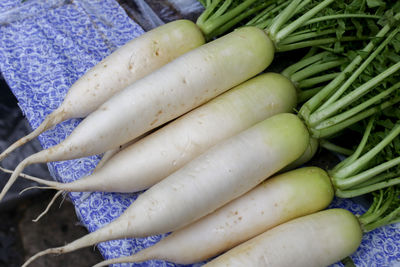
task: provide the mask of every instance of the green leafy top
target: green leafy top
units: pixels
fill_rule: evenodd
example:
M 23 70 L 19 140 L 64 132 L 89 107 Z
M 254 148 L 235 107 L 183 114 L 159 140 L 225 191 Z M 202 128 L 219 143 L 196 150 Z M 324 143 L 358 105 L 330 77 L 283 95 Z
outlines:
M 321 90 L 301 107 L 299 114 L 303 119 L 307 125 L 312 135 L 316 138 L 326 138 L 333 135 L 358 121 L 368 117 L 378 112 L 383 109 L 391 106 L 400 101 L 399 88 L 400 87 L 399 78 L 400 62 L 397 55 L 398 51 L 399 34 L 400 28 L 397 23 L 400 18 L 400 13 L 392 17 L 397 19 L 396 23 L 384 25 L 381 29 L 367 44 L 363 49 L 346 53 L 347 57 L 352 61 L 346 67 L 341 74 Z
M 365 233 L 373 230 L 382 226 L 400 222 L 400 186 L 396 185 L 388 188 L 379 190 L 372 193 L 373 201 L 369 209 L 363 214 L 359 216 L 359 220 Z

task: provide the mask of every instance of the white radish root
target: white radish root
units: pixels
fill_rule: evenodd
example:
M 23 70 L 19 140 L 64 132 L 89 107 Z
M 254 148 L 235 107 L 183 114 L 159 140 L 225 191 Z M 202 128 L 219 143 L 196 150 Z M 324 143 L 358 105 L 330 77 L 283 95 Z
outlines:
M 292 266 L 303 267 L 316 267 L 329 266 L 355 252 L 361 242 L 362 236 L 362 231 L 357 218 L 349 211 L 342 209 L 330 209 L 295 219 L 286 223 L 280 225 L 240 245 L 221 255 L 204 266 L 208 267 L 237 266 L 271 266 L 288 267 Z
M 219 254 L 275 226 L 295 218 L 309 214 L 326 208 L 330 203 L 334 194 L 330 180 L 326 172 L 316 167 L 306 167 L 278 175 L 269 179 L 244 195 L 234 200 L 216 211 L 185 227 L 174 232 L 157 243 L 131 256 L 107 260 L 95 265 L 94 267 L 105 266 L 118 263 L 133 262 L 142 262 L 153 259 L 163 260 L 179 264 L 192 264 L 206 260 Z
M 230 90 L 188 113 L 135 143 L 130 145 L 112 157 L 100 170 L 97 166 L 93 174 L 70 183 L 58 183 L 46 181 L 40 182 L 60 190 L 68 191 L 135 192 L 143 190 L 157 183 L 212 146 L 275 114 L 293 111 L 296 101 L 296 92 L 291 82 L 281 75 L 274 73 L 266 73 L 253 78 Z M 36 183 L 41 181 L 35 179 Z
M 205 42 L 202 32 L 198 29 L 197 25 L 190 21 L 186 20 L 177 20 L 154 29 L 132 40 L 121 47 L 100 62 L 74 83 L 70 88 L 66 95 L 64 100 L 58 108 L 48 115 L 36 129 L 26 136 L 18 140 L 0 154 L 0 161 L 9 155 L 12 151 L 33 139 L 43 132 L 51 128 L 61 122 L 71 118 L 83 118 L 95 110 L 109 98 L 129 85 L 183 54 L 201 45 Z
M 108 150 L 115 148 L 185 113 L 237 85 L 256 75 L 267 67 L 272 61 L 274 54 L 274 47 L 272 42 L 263 31 L 255 27 L 244 27 L 189 52 L 141 79 L 115 95 L 94 112 L 84 119 L 64 141 L 57 145 L 29 156 L 18 165 L 0 194 L 0 201 L 25 167 L 31 164 L 72 159 L 103 153 Z
M 283 113 L 273 116 L 230 138 L 216 145 L 140 195 L 135 201 L 119 218 L 105 226 L 71 243 L 61 247 L 46 250 L 31 257 L 23 266 L 27 265 L 39 256 L 51 253 L 63 253 L 68 252 L 109 240 L 131 237 L 142 237 L 174 231 L 187 225 L 216 210 L 236 198 L 249 191 L 270 176 L 299 157 L 307 148 L 309 135 L 304 125 L 298 117 L 292 114 Z

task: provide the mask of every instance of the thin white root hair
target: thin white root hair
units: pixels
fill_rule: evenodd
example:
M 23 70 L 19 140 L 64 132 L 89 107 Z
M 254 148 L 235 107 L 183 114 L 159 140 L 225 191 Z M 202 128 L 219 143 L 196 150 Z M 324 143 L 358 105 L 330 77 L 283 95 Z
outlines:
M 62 109 L 58 109 L 50 113 L 37 128 L 27 135 L 21 138 L 12 144 L 4 151 L 0 154 L 0 161 L 1 161 L 17 148 L 23 145 L 37 137 L 40 134 L 45 131 L 64 120 L 64 117 L 65 113 L 61 111 L 63 110 Z
M 52 187 L 46 186 L 30 186 L 32 187 L 28 187 L 20 191 L 19 195 L 20 195 L 24 193 L 29 190 L 36 189 L 57 189 Z
M 60 191 L 57 192 L 53 197 L 49 203 L 46 208 L 37 218 L 32 220 L 34 222 L 36 222 L 40 220 L 49 210 L 52 205 L 58 197 L 59 196 L 64 192 L 60 190 Z
M 115 258 L 103 261 L 96 264 L 91 267 L 99 267 L 108 266 L 112 264 L 122 263 L 126 263 L 130 262 L 130 261 L 132 257 L 130 256 L 126 256 L 128 257 Z
M 31 263 L 36 259 L 44 255 L 51 254 L 62 254 L 63 252 L 63 247 L 59 247 L 61 248 L 50 248 L 40 252 L 36 254 L 27 260 L 21 267 L 25 267 L 29 265 Z
M 44 179 L 34 176 L 23 173 L 20 173 L 19 176 L 26 179 L 40 183 L 43 183 L 41 182 L 45 180 Z M 13 174 L 14 171 L 9 169 L 4 168 L 0 166 L 0 171 L 4 172 L 5 173 Z M 55 187 L 50 187 L 52 186 L 44 187 L 38 187 L 35 188 L 45 189 L 58 189 Z M 29 187 L 29 188 L 22 190 L 20 194 L 28 189 L 31 189 L 36 187 L 33 187 Z
M 78 203 L 79 206 L 81 204 L 88 199 L 94 192 L 83 192 L 83 194 L 81 198 L 79 199 L 77 203 Z
M 41 179 L 41 178 L 29 175 L 24 173 L 21 173 L 18 175 L 22 177 L 30 180 L 35 179 Z M 4 168 L 0 166 L 0 169 L 2 172 L 11 174 L 15 171 L 8 169 Z

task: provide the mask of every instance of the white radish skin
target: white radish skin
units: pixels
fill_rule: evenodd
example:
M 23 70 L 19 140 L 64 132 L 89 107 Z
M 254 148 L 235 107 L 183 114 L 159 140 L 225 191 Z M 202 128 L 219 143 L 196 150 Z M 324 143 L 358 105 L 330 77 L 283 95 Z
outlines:
M 299 218 L 280 225 L 232 249 L 203 266 L 209 267 L 240 266 L 251 266 L 256 267 L 260 266 L 299 267 L 323 267 L 328 266 L 354 253 L 360 244 L 362 237 L 362 231 L 357 218 L 349 211 L 342 209 L 330 209 Z
M 96 165 L 95 170 L 94 168 L 93 172 L 97 172 L 100 169 L 116 154 L 125 149 L 133 144 L 137 142 L 145 136 L 147 135 L 147 133 L 143 135 L 134 139 L 123 145 L 120 145 L 119 147 L 106 151 L 103 155 L 101 159 Z
M 180 264 L 191 264 L 209 259 L 275 226 L 295 218 L 309 214 L 326 208 L 332 200 L 334 194 L 330 180 L 326 172 L 319 168 L 313 167 L 306 167 L 278 175 L 269 179 L 244 195 L 234 200 L 216 211 L 185 227 L 174 232 L 156 244 L 128 257 L 107 260 L 95 265 L 95 267 L 106 266 L 111 264 L 129 262 L 140 262 L 155 259 L 163 260 Z
M 292 111 L 296 102 L 296 90 L 290 81 L 282 75 L 274 73 L 266 73 L 253 78 L 230 90 L 188 113 L 121 151 L 106 162 L 101 169 L 97 169 L 93 174 L 70 183 L 60 183 L 43 180 L 34 180 L 60 190 L 71 191 L 134 192 L 146 189 L 160 181 L 215 144 L 220 142 L 275 114 Z
M 82 121 L 64 141 L 55 146 L 32 155 L 21 162 L 17 167 L 0 194 L 0 201 L 23 169 L 30 164 L 73 159 L 103 153 L 108 150 L 115 148 L 185 113 L 261 72 L 271 63 L 274 55 L 274 47 L 272 42 L 263 31 L 255 27 L 243 27 L 222 37 L 193 50 L 187 53 L 134 83 L 112 97 Z
M 62 121 L 72 118 L 83 118 L 95 110 L 109 98 L 129 85 L 171 61 L 181 55 L 205 43 L 203 35 L 195 23 L 187 20 L 177 20 L 154 29 L 130 41 L 115 51 L 96 65 L 74 83 L 68 91 L 63 101 L 59 107 L 46 117 L 44 121 L 31 133 L 15 142 L 0 155 L 0 161 L 18 147 L 37 137 L 41 133 L 51 128 Z
M 70 93 L 66 97 L 64 101 L 68 111 L 72 113 L 74 117 L 85 117 L 89 114 L 94 111 L 103 103 L 115 94 L 131 84 L 156 70 L 180 56 L 204 44 L 205 40 L 202 33 L 195 23 L 188 20 L 177 20 L 155 28 L 132 40 L 114 52 L 103 60 L 95 67 L 91 69 L 74 84 L 74 87 L 85 88 L 94 88 L 94 90 L 88 90 Z
M 213 147 L 140 195 L 136 200 L 119 218 L 100 229 L 85 236 L 65 246 L 46 250 L 37 254 L 28 260 L 24 267 L 39 256 L 51 253 L 64 253 L 105 241 L 130 237 L 142 237 L 170 232 L 187 225 L 212 212 L 255 187 L 264 180 L 300 156 L 307 147 L 309 135 L 304 125 L 298 117 L 292 114 L 282 113 L 265 120 Z

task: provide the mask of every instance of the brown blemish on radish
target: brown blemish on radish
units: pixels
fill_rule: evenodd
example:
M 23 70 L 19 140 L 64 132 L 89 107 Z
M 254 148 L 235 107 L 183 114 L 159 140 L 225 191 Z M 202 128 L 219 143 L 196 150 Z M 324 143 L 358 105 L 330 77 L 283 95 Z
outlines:
M 150 125 L 152 126 L 159 120 L 157 118 L 151 122 Z

